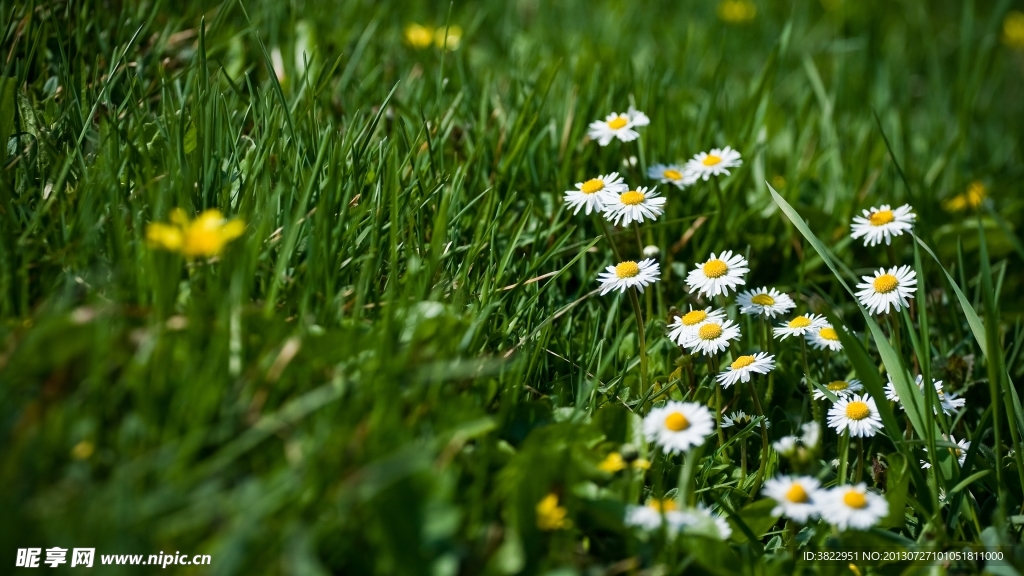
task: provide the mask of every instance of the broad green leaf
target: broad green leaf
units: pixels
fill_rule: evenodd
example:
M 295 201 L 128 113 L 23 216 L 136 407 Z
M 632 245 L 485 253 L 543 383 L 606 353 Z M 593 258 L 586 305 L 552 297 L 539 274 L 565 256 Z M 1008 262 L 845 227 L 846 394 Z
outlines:
M 770 498 L 762 498 L 747 505 L 740 510 L 737 515 L 756 537 L 760 538 L 776 524 L 780 516 L 772 513 L 777 504 Z M 730 518 L 729 520 L 735 529 L 731 538 L 735 542 L 744 542 L 748 540 L 747 536 L 739 529 L 739 524 Z

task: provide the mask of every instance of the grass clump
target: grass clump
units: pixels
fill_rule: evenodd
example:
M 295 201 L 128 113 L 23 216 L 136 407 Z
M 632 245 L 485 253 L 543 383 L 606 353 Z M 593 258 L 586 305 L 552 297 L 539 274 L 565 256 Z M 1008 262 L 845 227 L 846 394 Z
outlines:
M 400 2 L 4 4 L 0 113 L 0 395 L 2 540 L 8 548 L 97 546 L 97 555 L 179 551 L 213 557 L 198 573 L 585 574 L 833 570 L 803 554 L 857 547 L 951 550 L 1018 543 L 1024 499 L 1024 414 L 1015 384 L 1022 376 L 1020 240 L 1021 15 L 1007 6 L 860 2 L 781 3 L 732 0 L 681 9 L 673 3 L 493 2 L 432 8 Z

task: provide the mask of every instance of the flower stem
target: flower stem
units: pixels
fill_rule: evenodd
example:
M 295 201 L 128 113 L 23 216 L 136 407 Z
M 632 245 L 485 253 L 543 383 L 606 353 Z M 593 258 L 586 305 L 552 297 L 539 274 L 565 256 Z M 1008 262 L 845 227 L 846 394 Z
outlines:
M 647 359 L 645 335 L 645 327 L 638 297 L 636 289 L 629 289 L 628 292 L 632 303 L 637 324 L 640 359 L 640 367 L 641 371 L 640 380 L 640 397 L 643 398 L 648 388 Z
M 797 548 L 797 543 L 796 539 L 798 531 L 798 527 L 794 521 L 788 519 L 785 530 L 788 536 L 787 543 L 790 554 L 794 559 L 796 558 Z
M 839 466 L 837 480 L 839 485 L 843 485 L 847 484 L 847 476 L 849 452 L 849 441 L 850 443 L 849 429 L 845 429 L 839 439 Z
M 808 359 L 806 340 L 805 338 L 801 338 L 802 354 L 803 364 L 805 375 L 805 381 L 808 389 L 809 399 L 811 405 L 813 418 L 817 422 L 821 425 L 821 409 L 815 402 L 813 396 L 814 388 L 810 381 L 810 374 Z
M 764 350 L 770 355 L 772 352 L 772 335 L 770 322 L 767 318 L 762 316 L 765 342 Z M 774 391 L 774 370 L 768 373 L 768 385 L 765 397 L 765 403 L 770 404 Z
M 858 437 L 858 462 L 857 466 L 855 479 L 855 483 L 861 482 L 863 476 L 864 466 L 864 446 L 863 437 Z
M 747 457 L 746 442 L 746 438 L 740 439 L 741 463 L 741 477 L 745 483 L 747 475 Z
M 699 461 L 703 451 L 703 446 L 697 446 L 684 454 L 684 463 L 679 477 L 677 489 L 677 501 L 680 508 L 687 508 L 693 505 L 694 483 L 694 475 L 697 462 Z
M 758 470 L 754 486 L 750 492 L 748 497 L 748 501 L 752 500 L 759 490 L 763 481 L 765 473 L 768 456 L 769 443 L 766 425 L 767 421 L 763 419 L 764 415 L 763 409 L 758 395 L 754 387 L 753 380 L 748 382 L 756 414 L 762 418 L 760 425 L 762 443 L 761 452 Z
M 724 212 L 725 208 L 721 188 L 717 177 L 713 177 L 712 180 L 718 206 L 718 213 L 715 224 L 714 230 L 717 231 L 721 230 L 724 223 Z
M 616 259 L 621 262 L 622 258 L 613 238 L 607 222 L 597 213 L 594 218 L 599 221 L 605 237 Z
M 718 372 L 718 364 L 716 355 L 709 355 L 707 359 L 708 372 L 715 387 L 715 413 L 717 428 L 719 442 L 719 446 L 724 445 L 724 433 L 721 424 L 722 420 L 721 415 L 722 397 L 721 388 L 716 376 Z

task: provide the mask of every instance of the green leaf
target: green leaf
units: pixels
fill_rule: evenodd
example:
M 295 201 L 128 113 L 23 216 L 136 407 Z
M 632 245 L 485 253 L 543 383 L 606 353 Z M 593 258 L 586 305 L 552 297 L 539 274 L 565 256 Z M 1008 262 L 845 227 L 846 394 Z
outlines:
M 990 474 L 991 470 L 986 469 L 975 473 L 961 481 L 956 486 L 951 489 L 950 493 L 956 493 L 964 489 L 972 483 Z
M 189 154 L 195 150 L 197 146 L 197 130 L 194 121 L 190 121 L 184 137 L 184 153 Z
M 742 508 L 737 515 L 753 534 L 760 538 L 775 525 L 780 516 L 772 513 L 777 504 L 771 499 L 765 498 L 753 502 Z M 732 540 L 738 542 L 745 542 L 748 538 L 739 528 L 739 524 L 729 519 L 734 528 Z

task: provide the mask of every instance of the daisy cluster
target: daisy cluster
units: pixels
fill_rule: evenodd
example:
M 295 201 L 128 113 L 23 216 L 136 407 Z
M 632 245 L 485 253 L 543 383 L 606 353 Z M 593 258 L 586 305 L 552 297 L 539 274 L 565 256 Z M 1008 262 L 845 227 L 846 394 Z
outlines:
M 770 444 L 781 458 L 800 468 L 815 467 L 822 453 L 824 424 L 846 439 L 869 439 L 884 429 L 876 398 L 868 394 L 859 380 L 847 376 L 832 380 L 830 354 L 841 353 L 848 329 L 812 311 L 797 312 L 795 298 L 771 285 L 751 289 L 746 286 L 750 266 L 745 254 L 725 249 L 693 264 L 685 276 L 685 287 L 694 300 L 685 313 L 674 314 L 667 326 L 667 337 L 692 357 L 705 358 L 717 399 L 706 402 L 669 400 L 656 403 L 642 419 L 643 436 L 663 458 L 692 458 L 715 432 L 724 448 L 725 428 L 735 435 L 752 428 L 762 434 L 761 468 L 753 489 L 776 503 L 772 513 L 802 524 L 820 520 L 840 531 L 871 529 L 890 513 L 887 500 L 861 482 L 861 469 L 852 484 L 845 476 L 829 479 L 827 466 L 819 476 L 781 475 L 761 483 L 768 452 L 770 423 L 763 413 L 753 379 L 775 371 L 777 360 L 770 347 L 775 339 L 784 348 L 796 341 L 802 349 L 804 380 L 814 418 L 800 425 L 798 434 L 781 437 Z M 624 227 L 638 225 L 658 220 L 664 213 L 667 200 L 655 187 L 631 186 L 615 171 L 579 182 L 563 198 L 573 213 L 600 214 L 609 225 Z M 723 517 L 698 504 L 695 508 L 685 499 L 651 499 L 644 505 L 627 506 L 625 524 L 648 532 L 661 531 L 669 536 L 692 532 L 725 539 L 732 531 Z M 877 268 L 857 285 L 856 298 L 869 314 L 897 314 L 908 308 L 917 288 L 916 272 L 908 265 Z M 660 185 L 672 184 L 679 190 L 725 174 L 742 163 L 741 154 L 729 146 L 696 154 L 684 163 L 654 164 L 646 174 Z M 910 206 L 870 208 L 853 219 L 851 236 L 871 249 L 911 231 L 916 217 Z M 634 289 L 639 293 L 662 278 L 657 247 L 640 245 L 644 258 L 608 265 L 597 277 L 602 295 Z M 636 140 L 650 119 L 632 107 L 625 113 L 614 113 L 590 124 L 588 136 L 602 146 Z M 763 326 L 765 350 L 730 351 L 752 318 Z M 755 413 L 749 414 L 734 403 L 746 398 L 734 393 L 730 413 L 721 404 L 722 391 L 740 384 L 749 385 Z M 943 390 L 942 381 L 932 381 L 938 401 L 934 411 L 950 415 L 964 406 L 964 400 Z M 949 436 L 939 444 L 963 463 L 971 443 Z M 616 473 L 632 466 L 616 451 L 599 465 L 605 472 Z M 809 372 L 808 350 L 823 356 L 822 383 L 815 382 Z M 901 400 L 890 379 L 884 398 L 902 408 Z M 740 437 L 743 460 L 742 475 L 746 474 L 746 445 Z M 632 157 L 623 163 L 627 171 L 637 164 Z M 926 391 L 921 376 L 916 377 L 918 390 Z M 632 293 L 641 328 L 639 304 Z M 729 310 L 737 310 L 740 318 L 730 318 Z M 729 298 L 735 298 L 735 308 L 728 307 Z M 819 403 L 829 403 L 824 414 Z M 863 447 L 858 464 L 863 469 Z
M 810 476 L 779 476 L 766 482 L 762 493 L 777 503 L 771 514 L 782 516 L 801 524 L 820 518 L 840 530 L 868 530 L 889 514 L 889 505 L 884 497 L 868 489 L 866 484 L 840 485 L 827 489 L 821 487 L 819 480 Z
M 610 172 L 576 183 L 574 190 L 565 191 L 564 200 L 575 216 L 582 210 L 584 214 L 599 213 L 612 225 L 625 227 L 657 220 L 664 212 L 666 198 L 653 186 L 629 186 L 618 172 Z M 672 184 L 681 189 L 701 180 L 707 181 L 710 177 L 730 174 L 729 169 L 740 166 L 742 161 L 740 153 L 727 146 L 699 153 L 684 164 L 657 164 L 649 168 L 647 176 L 663 184 Z M 641 292 L 649 285 L 658 280 L 661 268 L 651 257 L 639 261 L 627 260 L 609 266 L 599 276 L 602 295 L 614 291 L 624 292 L 627 288 L 635 288 Z M 596 120 L 589 125 L 587 137 L 606 147 L 614 140 L 629 143 L 639 138 L 638 129 L 650 124 L 649 117 L 631 106 L 625 113 L 612 112 L 602 120 Z M 631 158 L 623 165 L 633 166 L 636 162 Z M 731 279 L 724 277 L 720 282 L 726 286 Z

